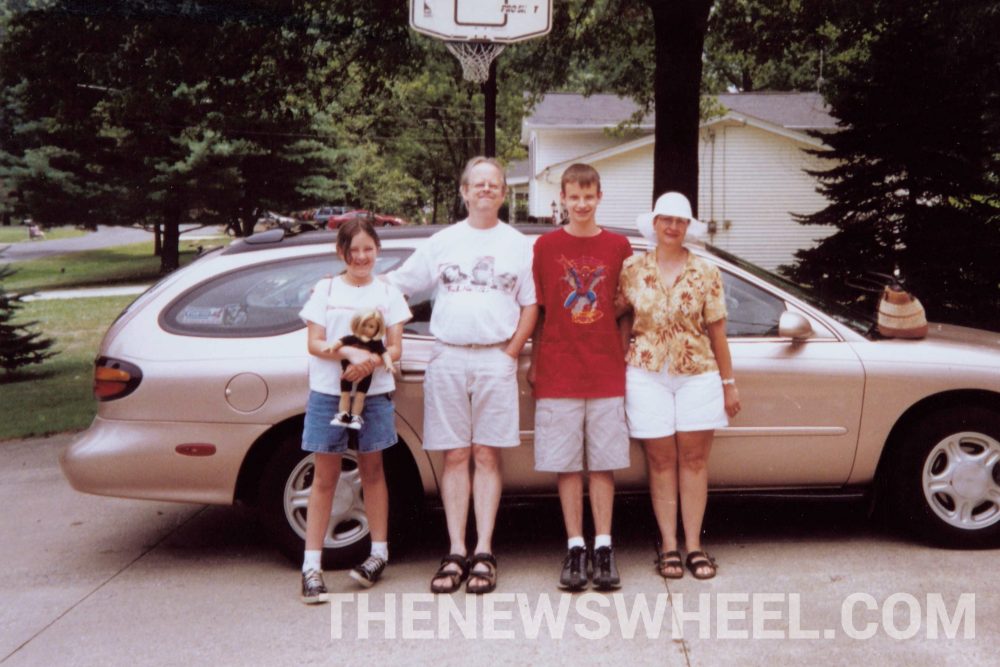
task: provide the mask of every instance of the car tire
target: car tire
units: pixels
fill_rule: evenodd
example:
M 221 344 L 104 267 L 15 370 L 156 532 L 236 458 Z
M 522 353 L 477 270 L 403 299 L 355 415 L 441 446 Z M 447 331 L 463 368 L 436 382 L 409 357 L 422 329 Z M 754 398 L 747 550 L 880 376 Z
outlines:
M 882 471 L 892 514 L 920 538 L 943 547 L 988 547 L 1000 544 L 1000 413 L 985 407 L 971 406 L 939 410 L 913 421 L 895 444 L 888 464 Z
M 306 509 L 313 475 L 313 456 L 301 449 L 298 433 L 283 438 L 261 478 L 258 496 L 258 509 L 263 526 L 271 539 L 281 552 L 294 563 L 301 563 L 304 547 Z M 350 449 L 343 455 L 341 476 L 338 483 L 323 552 L 324 569 L 341 569 L 351 567 L 362 561 L 369 554 L 371 541 L 364 503 L 356 452 Z M 405 444 L 401 442 L 384 452 L 383 458 L 390 499 L 390 538 L 394 552 L 400 552 L 416 512 L 420 509 L 422 496 L 417 468 Z

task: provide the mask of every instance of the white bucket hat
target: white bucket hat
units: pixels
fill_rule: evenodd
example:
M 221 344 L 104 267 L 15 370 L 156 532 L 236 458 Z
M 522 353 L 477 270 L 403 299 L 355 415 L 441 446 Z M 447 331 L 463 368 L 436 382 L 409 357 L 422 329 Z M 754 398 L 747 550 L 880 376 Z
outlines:
M 707 233 L 707 225 L 693 217 L 690 203 L 686 196 L 677 192 L 668 192 L 657 198 L 653 211 L 639 215 L 636 220 L 636 225 L 641 234 L 652 244 L 656 244 L 657 240 L 653 225 L 654 219 L 658 216 L 668 216 L 689 219 L 690 223 L 686 234 L 685 241 L 699 240 Z

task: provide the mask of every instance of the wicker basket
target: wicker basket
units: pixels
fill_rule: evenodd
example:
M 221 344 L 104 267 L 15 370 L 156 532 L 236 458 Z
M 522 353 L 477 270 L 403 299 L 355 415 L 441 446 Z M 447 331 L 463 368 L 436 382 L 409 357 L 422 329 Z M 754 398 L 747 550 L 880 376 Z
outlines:
M 887 286 L 884 290 L 879 304 L 877 321 L 879 333 L 887 337 L 916 339 L 926 337 L 928 330 L 928 325 L 924 308 L 918 300 L 907 292 Z

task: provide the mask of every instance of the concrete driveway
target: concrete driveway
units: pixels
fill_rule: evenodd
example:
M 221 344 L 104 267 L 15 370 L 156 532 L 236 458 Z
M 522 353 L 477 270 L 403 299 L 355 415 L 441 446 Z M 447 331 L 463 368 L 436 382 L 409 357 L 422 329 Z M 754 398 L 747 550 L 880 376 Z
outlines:
M 1000 578 L 996 574 L 998 551 L 950 551 L 927 548 L 874 526 L 857 505 L 712 502 L 705 540 L 722 566 L 716 580 L 700 583 L 689 576 L 668 584 L 654 573 L 646 502 L 621 502 L 614 534 L 624 585 L 618 595 L 562 595 L 554 586 L 564 541 L 556 505 L 501 509 L 496 548 L 501 567 L 498 593 L 481 598 L 424 594 L 445 545 L 442 516 L 429 515 L 423 543 L 395 551 L 384 581 L 365 594 L 341 571 L 326 574 L 337 604 L 308 607 L 298 601 L 298 570 L 262 540 L 251 513 L 241 508 L 178 505 L 94 497 L 72 491 L 61 475 L 55 458 L 71 437 L 59 436 L 50 439 L 0 442 L 0 591 L 0 661 L 4 665 L 227 665 L 248 664 L 469 665 L 522 664 L 711 665 L 750 664 L 996 665 L 1000 630 Z M 551 623 L 544 620 L 545 605 L 551 605 Z

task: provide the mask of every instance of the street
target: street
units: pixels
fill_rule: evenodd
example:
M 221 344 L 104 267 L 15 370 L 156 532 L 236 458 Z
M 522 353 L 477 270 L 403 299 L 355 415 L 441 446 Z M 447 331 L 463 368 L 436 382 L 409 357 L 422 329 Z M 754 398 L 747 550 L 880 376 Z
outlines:
M 1000 630 L 1000 584 L 995 574 L 996 551 L 939 551 L 879 528 L 857 504 L 715 501 L 709 505 L 706 544 L 721 565 L 718 578 L 705 583 L 686 577 L 668 584 L 655 573 L 646 499 L 619 502 L 614 539 L 624 587 L 616 594 L 563 594 L 554 586 L 565 542 L 556 504 L 501 508 L 496 548 L 500 577 L 497 593 L 481 598 L 427 595 L 429 580 L 446 545 L 441 512 L 430 512 L 423 542 L 395 550 L 384 580 L 366 592 L 340 571 L 325 573 L 335 603 L 308 607 L 298 600 L 299 571 L 262 538 L 251 512 L 244 508 L 178 505 L 96 497 L 73 492 L 59 471 L 56 457 L 72 436 L 60 435 L 48 439 L 0 442 L 1 561 L 0 660 L 4 665 L 331 664 L 607 664 L 708 665 L 731 664 L 819 664 L 994 665 Z

